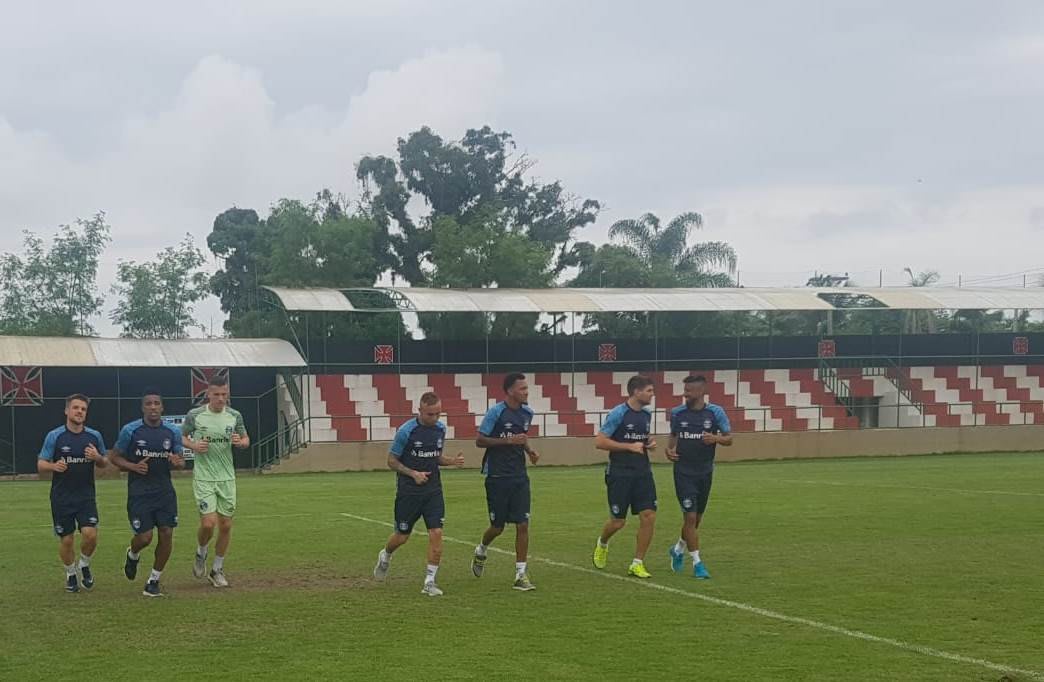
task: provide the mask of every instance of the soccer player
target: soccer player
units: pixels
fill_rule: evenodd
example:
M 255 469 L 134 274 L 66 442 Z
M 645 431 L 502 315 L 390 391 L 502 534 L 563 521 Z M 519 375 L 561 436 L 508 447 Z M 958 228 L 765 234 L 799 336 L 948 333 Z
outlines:
M 159 389 L 145 388 L 142 399 L 143 418 L 124 425 L 110 456 L 112 463 L 128 473 L 127 513 L 133 536 L 125 558 L 124 572 L 129 581 L 135 579 L 141 552 L 152 543 L 154 528 L 158 535 L 152 570 L 143 590 L 145 597 L 164 597 L 160 584 L 161 575 L 171 555 L 174 529 L 178 524 L 178 512 L 177 499 L 170 475 L 171 468 L 183 468 L 182 439 L 179 427 L 165 423 L 163 419 L 163 401 Z
M 710 576 L 701 560 L 699 539 L 697 531 L 708 503 L 712 482 L 716 445 L 732 446 L 731 427 L 726 414 L 720 406 L 706 402 L 706 381 L 704 376 L 690 376 L 684 380 L 684 404 L 673 409 L 671 413 L 671 434 L 666 456 L 673 463 L 675 488 L 683 516 L 680 538 L 669 550 L 672 568 L 676 573 L 684 569 L 684 554 L 687 550 L 693 560 L 693 576 L 708 580 Z
M 200 523 L 193 573 L 196 578 L 207 576 L 206 564 L 209 543 L 217 527 L 218 535 L 215 545 L 215 555 L 208 579 L 215 588 L 229 587 L 224 571 L 224 561 L 228 551 L 236 503 L 236 485 L 233 449 L 249 448 L 250 442 L 242 415 L 228 405 L 229 391 L 227 377 L 215 376 L 210 379 L 207 391 L 207 404 L 189 411 L 181 427 L 184 445 L 195 453 L 193 472 L 193 490 L 200 516 Z
M 487 557 L 488 546 L 503 532 L 506 523 L 515 524 L 516 573 L 513 588 L 522 592 L 535 589 L 528 575 L 527 566 L 530 508 L 530 484 L 526 469 L 526 456 L 534 466 L 539 461 L 539 454 L 529 446 L 527 434 L 534 414 L 526 403 L 528 396 L 528 384 L 523 373 L 510 373 L 503 380 L 505 400 L 490 408 L 480 426 L 476 446 L 486 448 L 481 471 L 486 475 L 485 486 L 490 523 L 474 553 L 472 560 L 472 572 L 477 577 L 481 577 Z
M 595 448 L 610 452 L 605 474 L 610 515 L 594 548 L 593 561 L 596 568 L 604 569 L 607 563 L 609 539 L 625 526 L 628 509 L 639 517 L 639 527 L 634 557 L 627 574 L 640 578 L 652 577 L 644 565 L 644 558 L 653 537 L 657 504 L 656 489 L 648 453 L 656 447 L 655 439 L 651 438 L 651 412 L 648 408 L 654 398 L 654 385 L 650 378 L 637 375 L 630 378 L 627 385 L 628 399 L 610 411 L 595 438 Z
M 422 593 L 432 597 L 444 594 L 435 581 L 441 558 L 445 506 L 440 477 L 440 466 L 464 466 L 464 455 L 460 452 L 454 459 L 442 455 L 446 429 L 439 419 L 441 412 L 441 401 L 435 393 L 429 392 L 422 395 L 417 417 L 412 418 L 399 428 L 390 449 L 387 466 L 397 473 L 397 492 L 394 505 L 395 529 L 380 552 L 373 573 L 377 580 L 384 580 L 388 573 L 392 554 L 407 541 L 417 520 L 423 516 L 428 533 L 427 567 Z
M 38 458 L 38 473 L 51 473 L 50 501 L 54 534 L 60 539 L 59 556 L 65 568 L 67 592 L 78 592 L 81 577 L 84 589 L 91 589 L 95 582 L 89 565 L 97 544 L 98 515 L 95 492 L 95 469 L 106 467 L 105 447 L 101 434 L 85 425 L 90 400 L 82 394 L 74 394 L 65 399 L 66 424 L 47 433 Z M 77 528 L 80 534 L 80 559 L 77 565 L 74 559 L 74 541 Z

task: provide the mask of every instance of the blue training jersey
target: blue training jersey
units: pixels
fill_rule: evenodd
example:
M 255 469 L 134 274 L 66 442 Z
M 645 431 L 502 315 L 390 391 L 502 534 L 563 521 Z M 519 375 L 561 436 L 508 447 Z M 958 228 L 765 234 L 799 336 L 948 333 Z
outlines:
M 521 405 L 518 410 L 511 409 L 505 402 L 499 402 L 488 410 L 478 430 L 484 436 L 495 438 L 505 438 L 511 435 L 528 433 L 534 414 L 533 410 L 526 405 Z M 525 447 L 521 445 L 503 445 L 486 449 L 482 463 L 482 473 L 492 477 L 523 477 L 527 475 Z
M 95 463 L 86 458 L 86 448 L 90 445 L 94 445 L 100 455 L 105 456 L 106 450 L 101 434 L 97 431 L 86 427 L 79 433 L 72 432 L 65 426 L 61 426 L 48 433 L 41 448 L 38 458 L 52 463 L 63 459 L 69 468 L 64 472 L 53 472 L 50 493 L 52 499 L 64 501 L 91 499 L 95 497 Z
M 428 481 L 422 485 L 417 485 L 411 477 L 397 473 L 397 488 L 400 494 L 420 494 L 438 491 L 441 487 L 439 460 L 442 454 L 446 430 L 445 425 L 440 421 L 433 426 L 424 426 L 416 418 L 412 418 L 399 428 L 391 445 L 390 453 L 401 461 L 408 468 L 416 471 L 429 473 Z
M 634 410 L 625 402 L 610 410 L 599 431 L 614 441 L 621 443 L 631 443 L 636 442 L 647 443 L 650 437 L 652 414 L 645 409 Z M 640 455 L 625 451 L 610 451 L 606 473 L 617 475 L 634 475 L 651 472 L 651 466 L 647 451 Z
M 163 422 L 156 426 L 152 426 L 139 419 L 124 426 L 114 447 L 124 458 L 133 463 L 148 461 L 148 473 L 144 475 L 128 471 L 128 496 L 167 494 L 173 492 L 170 472 L 171 468 L 169 458 L 171 454 L 179 454 L 183 453 L 182 436 L 179 426 Z
M 680 459 L 673 465 L 676 471 L 687 474 L 704 474 L 713 470 L 716 445 L 706 445 L 702 439 L 704 433 L 727 434 L 732 430 L 727 416 L 720 406 L 708 403 L 699 409 L 690 409 L 686 403 L 671 410 L 671 434 L 677 438 L 677 449 Z

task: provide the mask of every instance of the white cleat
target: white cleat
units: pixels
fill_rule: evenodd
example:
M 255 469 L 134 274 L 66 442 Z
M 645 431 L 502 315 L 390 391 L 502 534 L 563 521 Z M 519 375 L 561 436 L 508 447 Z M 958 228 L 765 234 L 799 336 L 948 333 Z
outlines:
M 433 597 L 438 596 L 443 596 L 443 591 L 433 582 L 426 582 L 422 590 L 422 594 Z
M 229 587 L 229 584 L 222 570 L 222 571 L 212 571 L 209 574 L 209 579 L 212 585 L 217 588 L 225 588 Z
M 373 570 L 373 575 L 376 580 L 382 581 L 387 577 L 390 567 L 390 563 L 383 550 L 378 556 L 378 560 Z
M 202 579 L 207 575 L 206 566 L 206 555 L 201 556 L 196 553 L 193 570 L 193 576 L 198 579 Z

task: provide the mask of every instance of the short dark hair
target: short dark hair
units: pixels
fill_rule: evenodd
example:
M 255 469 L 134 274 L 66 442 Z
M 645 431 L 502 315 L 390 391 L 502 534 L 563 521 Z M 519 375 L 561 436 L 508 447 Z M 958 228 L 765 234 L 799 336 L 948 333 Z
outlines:
M 81 401 L 90 406 L 90 399 L 85 395 L 81 393 L 74 393 L 65 398 L 65 406 L 67 407 L 74 401 Z
M 513 387 L 517 382 L 525 379 L 525 374 L 516 372 L 514 373 L 510 373 L 506 375 L 503 381 L 503 389 L 505 393 Z
M 440 402 L 440 398 L 436 393 L 432 392 L 425 392 L 420 398 L 420 406 L 429 406 L 434 405 Z
M 208 387 L 217 387 L 228 386 L 229 383 L 227 375 L 223 374 L 214 374 L 208 381 Z
M 683 383 L 687 384 L 694 383 L 706 383 L 706 378 L 702 375 L 689 375 L 684 379 Z
M 162 398 L 162 393 L 157 387 L 153 386 L 147 386 L 142 393 L 142 399 L 143 399 L 149 396 L 156 396 Z
M 632 395 L 637 391 L 646 388 L 646 387 L 654 384 L 653 380 L 649 377 L 641 375 L 635 375 L 630 378 L 627 383 L 628 396 Z

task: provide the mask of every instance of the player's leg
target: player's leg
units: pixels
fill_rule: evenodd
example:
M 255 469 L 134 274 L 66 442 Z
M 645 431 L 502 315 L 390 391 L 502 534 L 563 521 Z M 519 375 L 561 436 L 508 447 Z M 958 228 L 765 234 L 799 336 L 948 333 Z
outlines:
M 150 498 L 143 496 L 129 496 L 127 505 L 128 517 L 133 536 L 126 553 L 124 571 L 127 578 L 131 580 L 136 578 L 138 565 L 141 551 L 152 542 L 155 522 Z
M 694 477 L 679 472 L 675 469 L 674 476 L 675 491 L 683 518 L 678 540 L 668 550 L 671 563 L 671 567 L 674 572 L 683 571 L 685 555 L 690 549 L 687 537 L 687 515 L 695 510 L 697 497 L 694 482 Z
M 429 541 L 427 555 L 427 562 L 424 585 L 421 592 L 430 596 L 440 596 L 444 593 L 436 584 L 436 577 L 441 562 L 443 546 L 443 527 L 445 512 L 445 507 L 443 494 L 441 490 L 435 493 L 427 495 L 422 509 L 422 513 L 428 532 Z
M 75 534 L 76 524 L 74 515 L 67 513 L 63 506 L 52 501 L 52 518 L 54 531 L 59 540 L 59 556 L 65 571 L 67 592 L 79 592 L 79 587 L 75 559 Z
M 693 562 L 693 573 L 694 577 L 707 580 L 710 576 L 703 563 L 700 556 L 700 543 L 698 530 L 709 501 L 709 497 L 712 484 L 712 472 L 707 475 L 698 479 L 696 483 L 695 506 L 692 512 L 686 514 L 687 535 L 685 537 L 688 550 Z
M 644 558 L 651 543 L 654 534 L 657 503 L 656 499 L 655 482 L 650 472 L 647 476 L 638 476 L 633 479 L 631 489 L 631 508 L 639 517 L 639 528 L 637 534 L 635 555 L 627 573 L 644 579 L 652 576 L 644 567 Z
M 594 566 L 600 569 L 605 568 L 607 561 L 609 540 L 626 525 L 626 518 L 629 496 L 629 490 L 628 479 L 616 476 L 607 475 L 605 479 L 610 516 L 604 525 L 595 547 L 593 557 Z
M 82 586 L 88 590 L 94 587 L 93 573 L 90 566 L 92 557 L 97 547 L 97 533 L 98 513 L 95 499 L 91 498 L 78 506 L 76 513 L 76 524 L 80 533 L 80 558 L 78 564 L 78 569 L 80 573 Z
M 479 544 L 474 551 L 471 565 L 473 574 L 477 577 L 481 577 L 487 557 L 488 546 L 503 532 L 506 520 L 507 507 L 503 498 L 498 480 L 487 476 L 485 483 L 487 505 L 490 521 L 490 525 L 483 534 Z
M 382 580 L 388 575 L 392 554 L 409 540 L 414 525 L 421 516 L 420 495 L 407 495 L 397 494 L 394 505 L 394 512 L 395 530 L 389 537 L 385 545 L 379 553 L 377 562 L 373 572 L 375 579 Z
M 516 572 L 513 588 L 522 591 L 529 591 L 536 588 L 530 580 L 527 567 L 529 544 L 530 490 L 528 478 L 517 482 L 511 492 L 508 515 L 508 520 L 516 525 L 516 540 L 515 544 L 516 556 Z
M 233 518 L 219 512 L 217 516 L 217 539 L 215 543 L 215 555 L 209 577 L 212 584 L 216 587 L 229 587 L 223 568 L 225 559 L 230 545 L 233 522 Z M 219 499 L 219 509 L 221 508 Z
M 177 506 L 177 500 L 175 494 L 171 494 L 164 499 L 157 501 L 153 514 L 153 521 L 156 527 L 157 543 L 152 570 L 145 590 L 152 596 L 160 593 L 159 584 L 162 573 L 172 553 L 174 528 L 178 525 Z
M 193 492 L 197 508 L 200 514 L 200 523 L 197 533 L 197 547 L 194 557 L 193 576 L 202 579 L 207 575 L 206 564 L 209 544 L 218 525 L 217 514 L 217 494 L 216 487 L 214 482 L 198 480 L 193 478 Z

